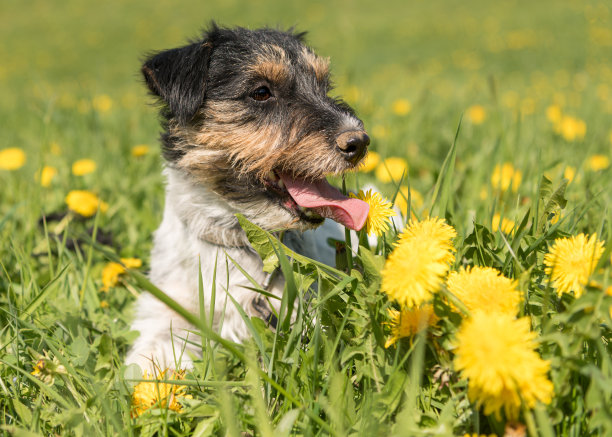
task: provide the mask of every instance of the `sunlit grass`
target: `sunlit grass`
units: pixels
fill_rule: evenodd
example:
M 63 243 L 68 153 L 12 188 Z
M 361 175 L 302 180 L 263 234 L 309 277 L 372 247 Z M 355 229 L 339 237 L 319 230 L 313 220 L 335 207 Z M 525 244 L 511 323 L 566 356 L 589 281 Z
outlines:
M 4 4 L 0 29 L 0 120 L 0 399 L 0 434 L 45 435 L 241 435 L 417 435 L 503 434 L 509 418 L 532 435 L 612 435 L 611 287 L 612 111 L 611 9 L 600 1 L 544 1 L 521 5 L 470 0 L 463 2 L 327 3 L 253 2 L 105 2 L 37 2 L 27 7 L 16 1 Z M 373 182 L 402 214 L 375 247 L 360 248 L 351 271 L 327 269 L 297 257 L 293 266 L 282 257 L 281 269 L 290 278 L 285 308 L 297 301 L 297 322 L 273 332 L 259 319 L 249 320 L 254 341 L 240 346 L 220 339 L 211 329 L 208 314 L 188 315 L 203 339 L 203 358 L 180 380 L 181 406 L 168 410 L 162 401 L 133 419 L 132 395 L 144 376 L 136 368 L 123 366 L 125 353 L 137 334 L 129 330 L 134 298 L 145 289 L 164 298 L 145 278 L 152 235 L 162 216 L 163 192 L 156 112 L 137 74 L 144 52 L 177 46 L 197 33 L 212 17 L 224 24 L 297 26 L 320 53 L 331 57 L 337 92 L 356 108 L 372 139 L 368 166 L 346 178 L 348 188 L 358 190 Z M 550 371 L 537 373 L 540 386 L 547 377 L 554 387 L 549 404 L 547 394 L 530 393 L 523 406 L 512 403 L 511 418 L 468 391 L 470 381 L 463 380 L 455 364 L 456 332 L 490 293 L 483 284 L 472 289 L 483 293 L 463 303 L 444 276 L 426 296 L 427 323 L 400 315 L 408 310 L 381 293 L 381 272 L 406 221 L 442 217 L 457 231 L 451 275 L 471 266 L 492 267 L 512 281 L 512 309 L 530 320 L 529 351 L 550 363 Z M 561 240 L 581 234 L 596 235 L 604 250 L 580 276 L 580 292 L 558 294 L 557 278 L 547 275 L 545 257 Z M 87 193 L 88 205 L 74 204 L 73 193 Z M 172 392 L 170 379 L 161 381 L 165 391 Z M 305 302 L 305 287 L 317 281 Z M 284 251 L 271 243 L 262 251 Z M 213 292 L 204 280 L 202 292 Z

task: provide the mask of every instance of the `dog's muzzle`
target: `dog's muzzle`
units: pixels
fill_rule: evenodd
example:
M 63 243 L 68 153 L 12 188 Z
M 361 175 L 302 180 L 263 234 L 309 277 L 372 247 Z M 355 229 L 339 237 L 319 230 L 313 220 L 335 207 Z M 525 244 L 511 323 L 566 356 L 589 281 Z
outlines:
M 365 131 L 360 130 L 358 131 L 352 131 L 344 132 L 337 137 L 336 144 L 338 150 L 347 161 L 354 165 L 356 165 L 366 154 L 368 145 L 370 144 L 370 139 Z

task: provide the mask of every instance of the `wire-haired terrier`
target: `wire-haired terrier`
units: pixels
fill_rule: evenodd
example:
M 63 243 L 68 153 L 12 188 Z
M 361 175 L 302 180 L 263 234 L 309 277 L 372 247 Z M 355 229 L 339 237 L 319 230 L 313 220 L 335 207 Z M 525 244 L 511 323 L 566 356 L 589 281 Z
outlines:
M 150 278 L 156 286 L 194 313 L 199 312 L 198 287 L 200 265 L 208 306 L 211 298 L 212 280 L 216 278 L 215 318 L 213 326 L 226 339 L 242 341 L 248 337 L 249 331 L 227 293 L 231 294 L 247 315 L 272 320 L 277 309 L 258 293 L 249 289 L 251 282 L 225 256 L 231 257 L 253 278 L 262 285 L 268 279 L 259 256 L 252 250 L 234 214 L 241 213 L 251 222 L 269 231 L 289 230 L 283 242 L 302 254 L 333 265 L 336 250 L 328 245 L 327 237 L 341 235 L 338 223 L 352 229 L 360 229 L 367 218 L 368 205 L 360 200 L 346 197 L 326 182 L 327 175 L 340 175 L 355 168 L 366 154 L 369 140 L 361 121 L 346 103 L 330 96 L 329 63 L 304 44 L 304 34 L 268 29 L 253 30 L 220 28 L 213 24 L 201 39 L 182 47 L 156 53 L 144 62 L 142 70 L 148 88 L 160 100 L 163 129 L 161 139 L 167 182 L 163 220 L 154 237 Z M 186 338 L 193 327 L 149 293 L 139 296 L 133 329 L 141 331 L 126 360 L 149 369 L 154 361 L 160 367 L 189 367 L 198 349 Z M 281 297 L 285 280 L 275 276 L 267 286 L 268 292 Z

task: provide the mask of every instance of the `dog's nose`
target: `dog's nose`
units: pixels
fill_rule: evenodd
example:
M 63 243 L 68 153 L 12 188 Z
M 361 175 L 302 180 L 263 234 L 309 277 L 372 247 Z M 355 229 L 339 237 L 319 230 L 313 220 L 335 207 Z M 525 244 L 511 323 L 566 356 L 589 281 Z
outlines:
M 369 136 L 363 131 L 352 131 L 350 132 L 346 132 L 340 135 L 337 139 L 337 148 L 347 161 L 351 162 L 352 164 L 356 164 L 366 153 L 370 140 Z

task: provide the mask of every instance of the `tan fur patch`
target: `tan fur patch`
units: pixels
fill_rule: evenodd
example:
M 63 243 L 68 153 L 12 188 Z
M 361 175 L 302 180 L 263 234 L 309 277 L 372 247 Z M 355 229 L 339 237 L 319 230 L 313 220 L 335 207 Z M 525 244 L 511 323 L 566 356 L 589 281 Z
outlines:
M 315 73 L 317 80 L 322 81 L 328 76 L 329 72 L 329 65 L 330 61 L 329 58 L 323 58 L 316 55 L 311 51 L 304 47 L 302 50 L 303 57 L 308 65 L 312 68 Z
M 353 131 L 348 131 L 341 134 L 336 138 L 336 142 L 339 148 L 343 150 L 344 151 L 346 151 L 348 147 L 348 143 L 349 139 L 353 138 L 358 131 L 355 131 L 351 130 Z
M 290 70 L 289 71 L 290 62 L 284 49 L 276 45 L 270 44 L 261 47 L 257 56 L 256 62 L 251 68 L 252 72 L 267 79 L 272 82 L 280 82 L 288 78 Z
M 275 83 L 279 83 L 284 81 L 288 79 L 289 75 L 289 68 L 286 64 L 273 61 L 265 61 L 252 66 L 251 69 L 253 73 L 266 79 L 271 82 Z
M 263 125 L 252 123 L 240 123 L 244 109 L 241 105 L 230 101 L 217 101 L 209 100 L 201 117 L 202 121 L 201 126 L 189 127 L 171 127 L 172 134 L 183 139 L 177 146 L 184 154 L 177 164 L 198 179 L 214 184 L 227 178 L 229 172 L 239 179 L 253 177 L 264 180 L 272 170 L 291 173 L 306 179 L 320 179 L 331 173 L 340 173 L 350 169 L 348 163 L 329 148 L 328 141 L 322 133 L 316 133 L 298 139 L 299 125 L 294 125 L 289 133 L 283 133 L 281 127 L 273 124 Z
M 279 63 L 290 64 L 285 50 L 281 47 L 277 45 L 271 44 L 261 45 L 261 47 L 259 50 L 260 56 L 259 61 L 263 62 L 267 60 L 273 60 Z

